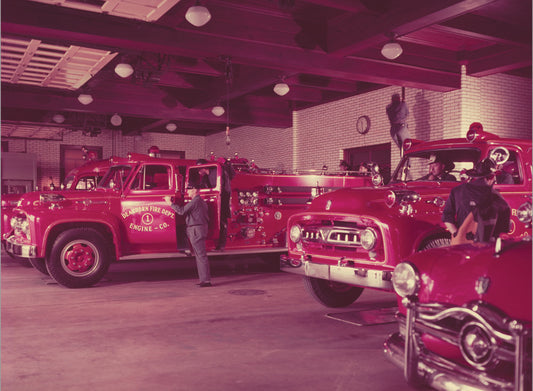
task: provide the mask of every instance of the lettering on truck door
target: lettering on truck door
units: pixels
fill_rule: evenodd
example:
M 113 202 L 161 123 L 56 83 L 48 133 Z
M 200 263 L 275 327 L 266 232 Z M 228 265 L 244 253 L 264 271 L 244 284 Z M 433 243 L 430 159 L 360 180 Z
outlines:
M 174 212 L 164 201 L 165 196 L 175 196 L 175 192 L 172 179 L 172 169 L 170 165 L 156 164 L 147 164 L 141 166 L 134 177 L 128 190 L 124 193 L 124 197 L 121 203 L 122 207 L 121 215 L 131 250 L 143 253 L 150 253 L 175 252 L 177 248 L 176 235 L 176 216 Z

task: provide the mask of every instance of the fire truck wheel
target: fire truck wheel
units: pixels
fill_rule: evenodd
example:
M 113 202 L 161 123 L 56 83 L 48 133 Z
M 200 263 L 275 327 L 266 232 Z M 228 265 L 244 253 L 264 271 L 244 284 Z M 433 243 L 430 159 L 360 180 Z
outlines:
M 446 237 L 445 235 L 441 235 L 443 236 L 432 237 L 425 240 L 421 245 L 419 249 L 419 251 L 428 250 L 426 249 L 441 247 L 450 246 L 450 236 Z
M 106 274 L 113 256 L 112 248 L 101 234 L 97 231 L 91 228 L 75 228 L 61 233 L 55 241 L 46 263 L 48 271 L 57 283 L 69 288 L 80 288 L 89 287 L 97 283 Z
M 46 267 L 46 263 L 44 259 L 40 258 L 31 258 L 30 257 L 29 262 L 33 268 L 46 275 L 49 275 L 48 271 Z
M 349 285 L 311 277 L 304 277 L 304 286 L 314 299 L 326 306 L 334 308 L 345 307 L 356 301 L 362 293 L 364 289 L 361 287 L 356 287 Z

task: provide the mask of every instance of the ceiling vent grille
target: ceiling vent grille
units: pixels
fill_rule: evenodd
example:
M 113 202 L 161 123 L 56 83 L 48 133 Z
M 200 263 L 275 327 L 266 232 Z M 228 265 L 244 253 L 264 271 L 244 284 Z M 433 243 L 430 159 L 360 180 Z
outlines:
M 1 37 L 1 81 L 6 83 L 21 84 L 71 90 L 76 90 L 82 86 L 114 58 L 118 54 L 107 51 L 76 46 L 61 46 L 47 44 L 35 39 L 29 40 L 15 38 Z
M 92 12 L 104 13 L 119 17 L 142 20 L 148 22 L 156 21 L 181 0 L 116 0 L 100 1 L 66 0 L 31 0 L 33 1 L 52 5 L 56 5 Z

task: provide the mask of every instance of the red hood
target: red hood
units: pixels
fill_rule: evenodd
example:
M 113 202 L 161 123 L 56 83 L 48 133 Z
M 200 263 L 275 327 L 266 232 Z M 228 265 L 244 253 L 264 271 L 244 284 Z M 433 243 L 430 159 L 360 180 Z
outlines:
M 494 244 L 454 246 L 434 249 L 416 254 L 408 260 L 418 267 L 421 278 L 421 288 L 419 294 L 419 300 L 423 303 L 448 303 L 461 306 L 468 302 L 475 300 L 481 300 L 490 304 L 504 312 L 510 317 L 531 322 L 532 312 L 532 246 L 530 241 L 506 242 L 499 256 L 494 256 Z M 481 279 L 489 282 L 485 293 L 476 293 L 476 283 Z
M 415 192 L 423 198 L 428 196 L 432 199 L 436 197 L 447 198 L 452 188 L 460 184 L 460 182 L 454 183 L 440 183 L 436 182 L 429 184 L 426 182 L 415 182 L 399 183 L 387 186 L 372 188 L 368 187 L 350 188 L 345 188 L 324 194 L 314 199 L 307 211 L 314 212 L 320 212 L 327 211 L 331 213 L 368 213 L 371 206 L 373 215 L 376 211 L 376 208 L 381 208 L 389 215 L 390 208 L 385 203 L 388 193 L 392 191 L 398 194 L 409 192 Z

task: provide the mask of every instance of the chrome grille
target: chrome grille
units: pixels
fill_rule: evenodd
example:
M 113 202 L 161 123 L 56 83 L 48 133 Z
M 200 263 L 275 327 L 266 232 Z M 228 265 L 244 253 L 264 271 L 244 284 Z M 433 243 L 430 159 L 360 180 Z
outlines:
M 321 235 L 321 232 L 317 230 L 304 230 L 303 235 L 303 239 L 308 241 L 317 242 L 321 241 L 323 239 Z
M 341 228 L 335 227 L 309 227 L 304 229 L 302 237 L 304 241 L 321 243 L 340 246 L 350 247 L 358 247 L 361 245 L 360 240 L 360 236 L 362 229 Z
M 327 238 L 327 242 L 332 244 L 353 245 L 360 245 L 359 235 L 359 231 L 355 232 L 351 231 L 346 231 L 332 230 L 329 234 Z

